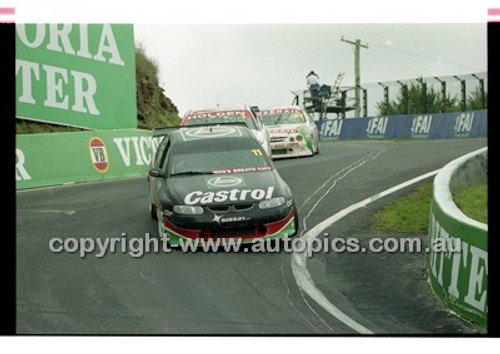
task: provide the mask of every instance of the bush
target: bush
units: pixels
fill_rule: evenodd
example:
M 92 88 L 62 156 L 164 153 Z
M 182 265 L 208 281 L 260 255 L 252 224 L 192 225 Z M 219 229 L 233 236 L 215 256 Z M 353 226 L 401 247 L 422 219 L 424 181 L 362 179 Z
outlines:
M 164 89 L 159 86 L 159 66 L 157 61 L 147 56 L 141 43 L 136 44 L 135 58 L 136 60 L 136 84 L 137 106 L 137 127 L 143 129 L 152 129 L 167 126 L 175 126 L 180 124 L 180 119 L 177 108 L 169 98 L 164 95 Z M 16 121 L 16 134 L 43 133 L 58 132 L 81 131 L 85 129 L 62 126 L 46 123 L 33 122 L 20 119 Z

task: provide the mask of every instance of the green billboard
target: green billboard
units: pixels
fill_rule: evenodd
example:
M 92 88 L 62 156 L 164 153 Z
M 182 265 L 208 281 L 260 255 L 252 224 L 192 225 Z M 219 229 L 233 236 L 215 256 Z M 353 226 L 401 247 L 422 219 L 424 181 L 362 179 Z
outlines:
M 78 132 L 31 134 L 21 134 L 16 136 L 16 189 L 33 188 L 71 183 L 107 180 L 129 177 L 146 176 L 152 158 L 161 140 L 152 137 L 151 131 L 136 129 L 122 129 L 120 130 L 99 130 Z
M 62 125 L 97 129 L 137 128 L 137 118 L 135 72 L 135 54 L 133 26 L 127 24 L 16 24 L 16 117 L 22 119 L 52 123 Z

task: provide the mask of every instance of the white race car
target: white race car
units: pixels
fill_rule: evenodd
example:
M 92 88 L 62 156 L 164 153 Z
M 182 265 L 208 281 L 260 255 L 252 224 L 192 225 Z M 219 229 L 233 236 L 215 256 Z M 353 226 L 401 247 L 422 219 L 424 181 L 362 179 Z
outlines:
M 318 154 L 320 150 L 318 130 L 315 123 L 307 113 L 301 108 L 297 106 L 281 107 L 282 108 L 263 109 L 258 113 L 270 134 L 271 148 L 273 158 L 308 156 Z
M 270 144 L 270 136 L 260 117 L 257 114 L 257 107 L 253 107 L 246 105 L 239 106 L 198 110 L 192 110 L 187 112 L 181 122 L 181 126 L 191 126 L 211 124 L 223 124 L 238 123 L 245 124 L 252 132 L 267 154 L 271 157 Z

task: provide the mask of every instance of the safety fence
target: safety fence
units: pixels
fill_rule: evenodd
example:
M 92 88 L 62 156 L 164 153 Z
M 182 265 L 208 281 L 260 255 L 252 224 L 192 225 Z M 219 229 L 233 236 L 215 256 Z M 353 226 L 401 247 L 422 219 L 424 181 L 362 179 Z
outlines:
M 321 139 L 352 139 L 375 138 L 410 138 L 433 139 L 458 138 L 469 137 L 481 137 L 487 135 L 487 110 L 477 110 L 465 112 L 404 115 L 358 118 L 339 118 L 316 121 Z

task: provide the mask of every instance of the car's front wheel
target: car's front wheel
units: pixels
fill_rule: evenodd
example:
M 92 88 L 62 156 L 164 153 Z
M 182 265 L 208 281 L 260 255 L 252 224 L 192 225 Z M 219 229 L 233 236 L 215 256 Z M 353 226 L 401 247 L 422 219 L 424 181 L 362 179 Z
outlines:
M 156 206 L 152 203 L 149 204 L 149 209 L 151 217 L 154 220 L 158 220 L 156 208 Z
M 163 240 L 166 236 L 163 224 L 163 220 L 162 216 L 157 213 L 157 218 L 156 216 L 157 222 L 158 232 L 158 236 L 160 240 Z M 167 243 L 169 243 L 168 241 L 167 239 Z
M 293 236 L 294 236 L 298 234 L 299 230 L 300 222 L 299 224 L 299 219 L 298 210 L 296 206 L 295 201 L 293 203 L 293 207 L 295 212 L 294 221 L 295 231 L 294 235 L 290 235 Z
M 158 232 L 158 237 L 161 239 L 163 236 L 163 226 L 161 218 L 162 217 L 156 216 Z

